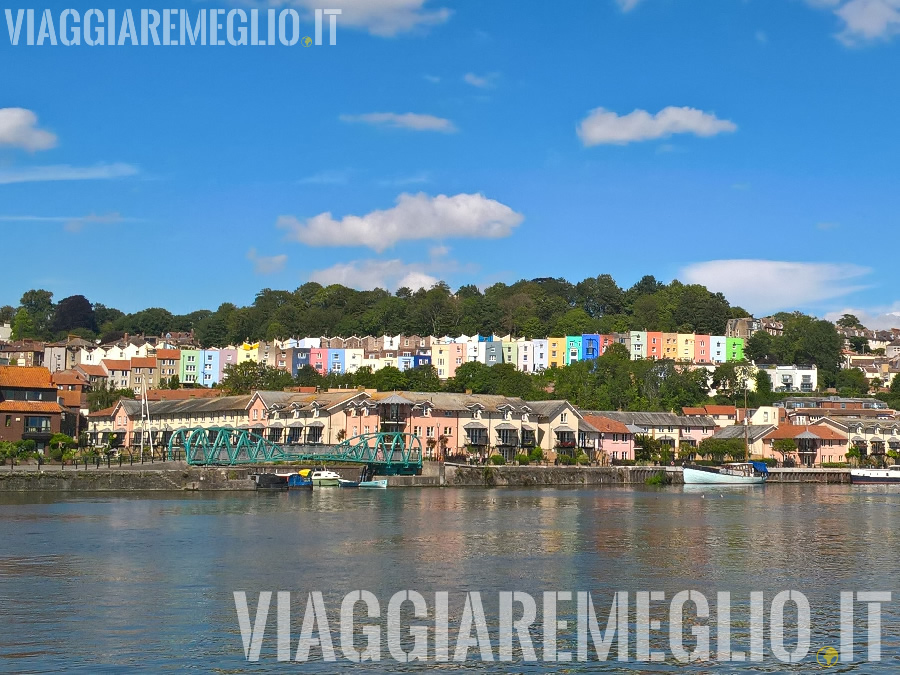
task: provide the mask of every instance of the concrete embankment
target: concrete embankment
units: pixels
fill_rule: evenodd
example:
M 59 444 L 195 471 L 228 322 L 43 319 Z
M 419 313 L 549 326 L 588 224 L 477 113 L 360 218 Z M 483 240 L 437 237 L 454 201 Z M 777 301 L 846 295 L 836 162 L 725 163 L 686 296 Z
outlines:
M 295 467 L 184 467 L 179 468 L 139 469 L 37 470 L 0 471 L 0 491 L 52 491 L 56 492 L 95 491 L 221 491 L 254 490 L 256 486 L 250 474 L 260 472 L 288 472 Z M 603 467 L 479 466 L 427 463 L 421 476 L 394 476 L 389 478 L 390 487 L 523 487 L 643 485 L 650 478 L 662 472 L 666 473 L 671 484 L 682 484 L 682 471 L 675 467 Z M 769 483 L 850 483 L 849 471 L 845 469 L 771 469 Z M 346 479 L 355 480 L 359 475 L 359 467 L 332 467 Z

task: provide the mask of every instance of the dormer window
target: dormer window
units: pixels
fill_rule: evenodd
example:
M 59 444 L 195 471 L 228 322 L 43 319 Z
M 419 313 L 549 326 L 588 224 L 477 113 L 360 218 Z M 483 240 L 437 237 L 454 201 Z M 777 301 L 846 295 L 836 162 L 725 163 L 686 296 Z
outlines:
M 482 411 L 479 409 L 475 409 L 473 412 L 473 419 L 478 420 L 482 419 Z
M 529 417 L 527 413 L 523 413 L 521 417 L 522 422 L 528 423 L 527 422 L 529 421 Z
M 513 420 L 512 419 L 512 412 L 511 410 L 507 410 L 504 415 L 504 420 L 509 421 Z
M 568 412 L 563 412 L 560 417 L 560 422 L 563 424 L 567 423 L 568 416 Z

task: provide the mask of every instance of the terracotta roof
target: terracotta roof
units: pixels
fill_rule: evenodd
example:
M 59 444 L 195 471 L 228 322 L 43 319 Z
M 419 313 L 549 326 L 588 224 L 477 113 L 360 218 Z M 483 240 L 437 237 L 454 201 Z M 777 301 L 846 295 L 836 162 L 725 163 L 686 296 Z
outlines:
M 846 440 L 846 435 L 826 425 L 781 425 L 765 436 L 763 440 L 793 439 L 806 432 L 812 433 L 823 440 Z
M 44 413 L 61 413 L 62 409 L 57 402 L 43 401 L 20 401 L 11 400 L 0 402 L 0 412 Z
M 63 406 L 71 408 L 81 408 L 82 404 L 83 394 L 79 391 L 62 390 L 58 392 L 58 397 L 61 401 Z
M 110 417 L 114 411 L 115 406 L 89 413 L 88 417 Z
M 110 371 L 131 371 L 131 362 L 128 360 L 104 359 L 101 363 Z
M 175 360 L 179 360 L 181 352 L 177 349 L 158 349 L 156 352 L 156 358 L 159 359 Z
M 0 386 L 16 388 L 49 389 L 54 388 L 50 377 L 50 373 L 47 368 L 39 366 L 25 367 L 27 366 L 0 366 Z
M 131 368 L 157 368 L 157 357 L 136 357 L 131 359 Z
M 683 407 L 682 411 L 684 415 L 706 415 L 706 410 L 702 407 Z
M 705 408 L 706 413 L 712 415 L 736 415 L 736 409 L 734 406 L 716 405 L 706 405 Z
M 147 401 L 182 400 L 201 398 L 216 398 L 224 395 L 224 390 L 220 389 L 212 389 L 198 388 L 196 389 L 179 389 L 175 390 L 157 389 L 152 389 L 147 392 Z
M 96 364 L 81 364 L 78 366 L 86 375 L 93 377 L 106 377 L 109 375 L 102 365 Z
M 613 433 L 628 434 L 632 433 L 624 423 L 601 416 L 584 414 L 584 419 L 592 426 L 602 433 Z
M 70 370 L 65 371 L 57 371 L 51 374 L 51 380 L 54 385 L 80 385 L 82 386 L 86 384 L 85 378 L 81 374 L 76 371 Z

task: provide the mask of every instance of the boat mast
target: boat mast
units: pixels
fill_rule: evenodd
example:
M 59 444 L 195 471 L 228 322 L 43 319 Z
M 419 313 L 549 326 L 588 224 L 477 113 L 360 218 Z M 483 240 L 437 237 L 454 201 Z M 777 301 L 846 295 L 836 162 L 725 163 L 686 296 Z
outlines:
M 745 379 L 744 386 L 745 402 L 744 411 L 744 421 L 743 419 L 744 427 L 745 453 L 745 461 L 749 461 L 749 431 L 747 409 L 747 384 Z

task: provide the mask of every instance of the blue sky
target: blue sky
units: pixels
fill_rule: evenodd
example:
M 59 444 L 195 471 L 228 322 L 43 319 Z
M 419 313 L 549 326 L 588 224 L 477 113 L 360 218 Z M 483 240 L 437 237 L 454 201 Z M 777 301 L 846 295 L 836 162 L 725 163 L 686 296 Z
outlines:
M 543 276 L 586 277 L 608 272 L 626 287 L 645 274 L 707 284 L 756 314 L 794 308 L 829 316 L 850 308 L 874 325 L 900 325 L 891 251 L 900 211 L 897 62 L 900 55 L 900 0 L 592 0 L 553 6 L 544 2 L 402 0 L 295 0 L 267 5 L 298 10 L 303 35 L 313 35 L 311 8 L 339 7 L 336 46 L 325 45 L 259 47 L 13 46 L 0 15 L 0 68 L 0 227 L 4 232 L 0 304 L 14 304 L 27 288 L 46 287 L 58 298 L 77 293 L 126 311 L 162 305 L 176 312 L 249 301 L 263 287 L 292 289 L 309 280 L 360 287 L 422 285 L 444 278 L 452 287 Z M 46 4 L 58 25 L 62 9 L 166 7 L 248 9 L 253 3 L 77 3 Z

